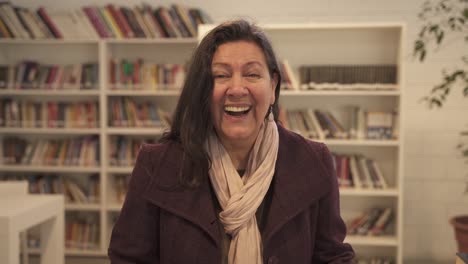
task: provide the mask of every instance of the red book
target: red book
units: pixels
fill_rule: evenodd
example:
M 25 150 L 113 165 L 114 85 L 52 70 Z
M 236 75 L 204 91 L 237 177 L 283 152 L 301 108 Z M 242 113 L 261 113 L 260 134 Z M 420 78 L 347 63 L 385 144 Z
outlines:
M 58 29 L 55 24 L 51 19 L 49 15 L 47 14 L 46 10 L 42 7 L 40 7 L 37 11 L 37 13 L 39 16 L 44 22 L 49 29 L 51 31 L 55 38 L 63 38 L 63 36 L 61 32 Z
M 116 72 L 117 68 L 115 59 L 110 59 L 110 79 L 109 81 L 111 85 L 111 89 L 115 89 L 116 79 Z
M 133 78 L 133 84 L 135 85 L 139 85 L 141 84 L 140 77 L 140 71 L 141 65 L 143 62 L 143 60 L 138 58 L 134 65 Z
M 101 38 L 107 38 L 108 36 L 107 32 L 106 31 L 103 26 L 103 25 L 100 24 L 99 19 L 96 14 L 91 7 L 83 7 L 82 9 L 93 25 Z
M 46 89 L 50 89 L 52 88 L 51 85 L 53 81 L 54 80 L 58 69 L 58 65 L 53 65 L 50 69 L 48 76 L 46 80 L 45 85 Z
M 116 9 L 113 4 L 110 4 L 105 7 L 107 8 L 116 22 L 119 28 L 126 38 L 133 38 L 134 36 L 134 34 L 126 20 L 122 13 L 121 14 L 120 9 Z

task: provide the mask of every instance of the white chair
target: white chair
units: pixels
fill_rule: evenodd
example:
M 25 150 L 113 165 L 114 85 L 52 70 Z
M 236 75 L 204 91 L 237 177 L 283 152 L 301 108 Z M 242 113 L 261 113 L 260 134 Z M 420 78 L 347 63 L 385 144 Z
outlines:
M 4 181 L 0 183 L 0 263 L 19 264 L 20 247 L 23 251 L 22 258 L 24 264 L 28 262 L 26 246 L 25 231 L 31 227 L 40 224 L 41 234 L 41 264 L 64 264 L 64 197 L 61 195 L 51 195 L 47 194 L 33 195 L 27 193 L 28 183 L 25 181 L 16 182 Z
M 8 199 L 5 197 L 9 196 L 16 195 L 27 195 L 28 193 L 28 182 L 26 181 L 4 181 L 0 182 L 0 200 L 1 198 Z M 24 264 L 28 264 L 27 241 L 27 233 L 28 232 L 24 231 L 20 233 L 20 241 L 21 245 L 20 246 L 22 254 L 22 263 Z

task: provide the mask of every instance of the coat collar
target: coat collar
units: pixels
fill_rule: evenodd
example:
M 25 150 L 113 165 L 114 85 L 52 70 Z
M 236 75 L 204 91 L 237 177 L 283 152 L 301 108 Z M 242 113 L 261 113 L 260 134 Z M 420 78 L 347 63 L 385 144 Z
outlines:
M 263 242 L 266 248 L 269 241 L 278 230 L 291 219 L 309 206 L 327 192 L 329 184 L 326 183 L 329 179 L 324 168 L 323 162 L 317 147 L 311 147 L 311 143 L 279 126 L 278 125 L 280 142 L 276 167 L 272 185 L 272 198 L 263 235 Z M 177 185 L 178 178 L 177 174 L 180 167 L 182 154 L 181 147 L 172 146 L 165 149 L 159 164 L 154 164 L 157 169 L 152 173 L 157 175 L 153 175 L 151 182 L 145 191 L 144 197 L 162 209 L 187 220 L 198 226 L 207 233 L 218 247 L 221 245 L 221 236 L 210 188 L 208 176 L 198 189 L 186 189 L 174 190 L 167 187 Z

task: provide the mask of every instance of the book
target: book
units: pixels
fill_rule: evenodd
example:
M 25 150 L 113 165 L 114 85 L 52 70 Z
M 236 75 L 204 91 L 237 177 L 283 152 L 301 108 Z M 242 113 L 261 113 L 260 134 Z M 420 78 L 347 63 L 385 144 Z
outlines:
M 134 33 L 133 32 L 128 24 L 127 20 L 124 17 L 120 9 L 116 8 L 113 4 L 110 4 L 106 5 L 106 9 L 108 9 L 110 13 L 116 22 L 119 28 L 122 33 L 123 37 L 130 38 L 134 37 Z
M 23 26 L 21 22 L 17 16 L 13 6 L 11 3 L 7 2 L 0 2 L 0 16 L 4 23 L 8 26 L 9 30 L 13 33 L 14 37 L 25 39 L 30 39 L 31 37 L 29 33 Z
M 52 20 L 48 13 L 48 12 L 44 7 L 40 7 L 36 12 L 39 17 L 47 27 L 56 39 L 57 38 L 63 38 L 63 36 L 62 32 L 60 32 L 56 25 Z
M 296 77 L 288 60 L 283 60 L 284 70 L 284 71 L 288 78 L 290 82 L 291 88 L 289 89 L 294 90 L 298 90 L 300 85 Z

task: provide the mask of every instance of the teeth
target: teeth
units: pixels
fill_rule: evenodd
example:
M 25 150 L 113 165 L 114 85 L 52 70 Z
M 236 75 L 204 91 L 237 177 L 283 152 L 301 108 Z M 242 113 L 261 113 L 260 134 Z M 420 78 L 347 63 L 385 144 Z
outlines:
M 249 110 L 250 107 L 246 106 L 236 107 L 238 106 L 225 106 L 225 111 L 234 112 L 243 112 Z

